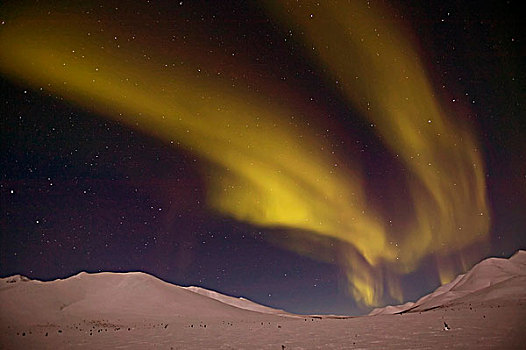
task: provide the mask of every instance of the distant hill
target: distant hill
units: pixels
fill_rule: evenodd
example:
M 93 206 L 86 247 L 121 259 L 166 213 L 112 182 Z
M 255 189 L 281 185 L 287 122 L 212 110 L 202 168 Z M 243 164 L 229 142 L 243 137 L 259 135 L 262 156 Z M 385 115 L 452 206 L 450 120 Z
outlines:
M 278 315 L 290 315 L 283 311 L 264 306 L 243 298 L 236 298 L 198 287 L 182 287 L 168 283 L 148 274 L 140 272 L 118 273 L 107 272 L 90 274 L 83 272 L 68 278 L 45 282 L 34 280 L 18 275 L 0 279 L 0 304 L 2 311 L 2 318 L 15 322 L 51 322 L 68 318 L 113 317 L 134 317 L 146 319 L 152 316 L 186 317 L 204 315 L 208 318 L 218 317 L 242 318 L 253 312 Z

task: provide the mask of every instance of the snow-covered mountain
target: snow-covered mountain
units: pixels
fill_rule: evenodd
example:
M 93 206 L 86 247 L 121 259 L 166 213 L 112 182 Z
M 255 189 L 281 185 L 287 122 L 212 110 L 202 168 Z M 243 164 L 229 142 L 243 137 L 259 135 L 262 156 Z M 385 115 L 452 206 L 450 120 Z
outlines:
M 150 318 L 151 316 L 182 317 L 205 315 L 209 318 L 214 316 L 236 318 L 247 316 L 246 313 L 258 312 L 267 314 L 288 315 L 282 310 L 278 310 L 258 304 L 246 299 L 232 297 L 197 287 L 182 287 L 168 283 L 148 274 L 140 272 L 118 273 L 107 272 L 90 274 L 83 272 L 68 278 L 45 282 L 33 280 L 18 275 L 0 279 L 0 303 L 3 316 L 19 321 L 26 320 L 47 322 L 68 317 L 88 318 L 93 317 L 102 318 L 106 315 L 113 318 L 124 317 Z
M 168 283 L 145 273 L 81 273 L 66 279 L 47 282 L 35 281 L 22 276 L 14 276 L 0 279 L 0 349 L 70 349 L 75 348 L 98 349 L 261 349 L 327 348 L 398 349 L 455 349 L 478 348 L 509 349 L 522 348 L 526 340 L 524 333 L 526 314 L 526 252 L 520 251 L 510 259 L 488 259 L 451 283 L 414 303 L 380 309 L 375 317 L 308 316 L 292 315 L 254 303 L 246 299 L 232 297 L 197 287 L 182 287 Z M 409 311 L 403 315 L 393 315 L 402 311 Z M 410 312 L 431 309 L 427 312 Z
M 417 312 L 429 310 L 435 308 L 460 302 L 468 298 L 470 302 L 477 301 L 485 301 L 496 299 L 526 295 L 526 251 L 520 250 L 508 259 L 498 258 L 488 258 L 475 265 L 471 270 L 464 274 L 457 276 L 452 282 L 442 285 L 433 292 L 421 298 L 415 302 L 408 302 L 402 305 L 384 307 L 375 309 L 368 315 L 395 314 L 409 312 Z

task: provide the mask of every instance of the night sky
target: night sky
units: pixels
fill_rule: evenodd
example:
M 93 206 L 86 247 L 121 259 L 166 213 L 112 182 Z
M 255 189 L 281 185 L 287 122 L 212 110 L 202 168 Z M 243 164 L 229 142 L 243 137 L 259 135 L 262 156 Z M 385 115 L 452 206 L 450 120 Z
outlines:
M 526 246 L 526 118 L 524 114 L 524 36 L 519 27 L 518 3 L 507 1 L 462 2 L 433 0 L 417 4 L 408 1 L 370 2 L 384 9 L 384 15 L 367 17 L 362 24 L 397 29 L 365 47 L 343 45 L 348 32 L 361 34 L 352 24 L 360 15 L 348 15 L 349 29 L 337 21 L 368 2 L 355 7 L 342 2 L 329 5 L 223 1 L 140 1 L 26 2 L 0 6 L 0 112 L 1 116 L 0 201 L 0 277 L 18 274 L 42 280 L 63 278 L 81 271 L 143 271 L 178 285 L 196 285 L 298 313 L 362 314 L 373 305 L 413 300 L 436 288 L 448 275 L 461 273 L 486 256 L 507 257 Z M 388 104 L 404 92 L 418 92 L 415 113 L 424 113 L 422 131 L 409 119 L 398 124 L 397 104 Z M 422 64 L 408 73 L 408 84 L 392 84 L 405 61 L 367 60 L 367 51 L 398 58 L 398 48 L 410 68 L 414 59 Z M 411 152 L 420 155 L 418 147 L 433 160 L 413 166 Z M 448 142 L 434 141 L 437 133 L 424 131 L 441 125 Z M 426 101 L 438 101 L 437 118 Z M 429 223 L 429 240 L 421 231 Z M 437 166 L 436 177 L 425 169 Z M 426 95 L 421 86 L 429 86 L 432 93 Z M 347 196 L 357 196 L 349 206 Z

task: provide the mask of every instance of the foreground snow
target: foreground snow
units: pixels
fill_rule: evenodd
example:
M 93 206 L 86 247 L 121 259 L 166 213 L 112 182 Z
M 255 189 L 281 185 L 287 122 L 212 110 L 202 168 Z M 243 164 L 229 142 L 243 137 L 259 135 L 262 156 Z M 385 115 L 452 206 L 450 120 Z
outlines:
M 231 297 L 196 287 L 178 287 L 143 273 L 110 273 L 90 274 L 82 273 L 64 280 L 45 282 L 28 280 L 20 276 L 0 279 L 0 349 L 49 349 L 70 348 L 103 349 L 258 349 L 311 349 L 316 348 L 397 349 L 492 348 L 496 349 L 521 348 L 526 340 L 523 330 L 526 325 L 526 300 L 525 251 L 508 260 L 485 260 L 465 275 L 406 308 L 394 307 L 385 308 L 376 316 L 345 318 L 293 315 L 257 304 L 245 299 Z M 411 311 L 397 314 L 388 314 L 386 310 Z M 449 330 L 444 329 L 445 321 Z

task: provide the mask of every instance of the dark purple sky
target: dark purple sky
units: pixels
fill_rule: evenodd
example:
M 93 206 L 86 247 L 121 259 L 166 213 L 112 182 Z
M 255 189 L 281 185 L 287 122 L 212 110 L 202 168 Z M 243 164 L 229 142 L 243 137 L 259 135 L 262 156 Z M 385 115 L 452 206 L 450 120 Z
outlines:
M 338 266 L 313 260 L 272 244 L 272 236 L 283 232 L 236 221 L 210 211 L 206 204 L 206 189 L 200 169 L 205 161 L 191 154 L 69 103 L 60 98 L 0 76 L 1 153 L 0 168 L 0 277 L 18 273 L 34 278 L 46 280 L 65 277 L 81 271 L 144 271 L 179 285 L 196 285 L 233 295 L 241 295 L 260 303 L 298 313 L 337 313 L 358 314 L 363 312 L 345 291 L 342 272 Z M 477 130 L 486 163 L 487 188 L 492 216 L 490 247 L 484 256 L 509 256 L 526 245 L 526 121 L 524 115 L 524 34 L 519 29 L 519 11 L 516 2 L 492 1 L 466 4 L 435 0 L 418 5 L 395 1 L 391 5 L 415 31 L 424 61 L 432 70 L 432 78 L 437 90 L 445 89 L 447 94 L 475 99 L 468 122 Z M 293 40 L 283 41 L 287 33 L 258 7 L 236 2 L 198 2 L 148 1 L 129 9 L 122 5 L 118 15 L 113 14 L 109 2 L 87 2 L 81 6 L 107 21 L 114 17 L 124 25 L 167 33 L 172 25 L 193 35 L 208 37 L 207 47 L 225 46 L 233 47 L 251 57 L 265 76 L 282 76 L 298 86 L 297 95 L 314 100 L 313 106 L 331 114 L 339 126 L 339 137 L 348 141 L 341 151 L 355 154 L 363 163 L 367 179 L 368 193 L 378 202 L 388 202 L 389 193 L 383 190 L 385 182 L 392 187 L 402 180 L 402 168 L 357 112 L 353 112 L 338 92 L 325 84 L 323 71 L 305 55 L 302 44 Z M 420 269 L 404 278 L 403 285 L 407 300 L 414 299 L 437 287 L 438 279 L 427 274 L 433 262 L 425 260 Z M 143 22 L 137 24 L 137 16 L 126 15 L 126 11 L 140 11 Z M 7 22 L 12 18 L 4 18 L 0 6 L 0 20 Z M 76 11 L 76 5 L 68 5 L 70 11 Z

